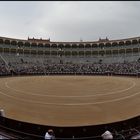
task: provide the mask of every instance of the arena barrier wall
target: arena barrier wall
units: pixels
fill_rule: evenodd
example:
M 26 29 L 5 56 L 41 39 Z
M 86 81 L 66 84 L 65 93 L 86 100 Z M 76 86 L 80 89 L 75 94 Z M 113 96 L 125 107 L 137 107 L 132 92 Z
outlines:
M 1 77 L 9 76 L 7 77 L 16 76 L 32 76 L 47 75 L 61 75 L 59 76 L 64 75 L 83 75 L 81 76 L 88 75 L 92 75 L 90 76 L 94 75 L 92 76 L 96 75 L 111 76 L 129 76 L 140 77 L 140 73 L 119 73 L 105 72 L 96 72 L 90 73 L 92 72 L 87 73 L 89 72 L 82 73 L 78 72 L 80 73 L 68 72 L 67 73 L 61 72 L 62 73 L 58 72 L 60 73 L 54 72 L 45 73 L 41 72 L 43 73 L 35 72 L 31 72 L 33 73 L 15 73 L 5 74 L 7 73 L 3 74 L 0 74 L 0 78 Z
M 81 139 L 101 139 L 101 134 L 107 129 L 113 132 L 115 131 L 119 132 L 120 131 L 125 131 L 132 128 L 136 128 L 136 127 L 140 126 L 140 116 L 135 117 L 130 119 L 118 122 L 111 123 L 105 124 L 96 125 L 82 126 L 64 127 L 54 126 L 42 125 L 29 123 L 11 119 L 9 118 L 0 116 L 0 128 L 2 128 L 10 132 L 12 132 L 24 137 L 25 138 L 32 138 L 43 139 L 46 131 L 51 128 L 52 129 L 54 130 L 56 138 L 59 139 L 65 139 L 65 140 L 74 138 Z

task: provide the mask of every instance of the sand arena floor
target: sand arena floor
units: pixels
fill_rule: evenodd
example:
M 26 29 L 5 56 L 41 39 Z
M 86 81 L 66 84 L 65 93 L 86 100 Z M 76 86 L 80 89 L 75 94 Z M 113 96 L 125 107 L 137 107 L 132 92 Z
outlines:
M 97 76 L 31 76 L 29 77 L 20 77 L 0 78 L 0 108 L 3 108 L 7 117 L 18 120 L 23 121 L 39 124 L 57 126 L 73 126 L 92 125 L 105 123 L 114 122 L 127 119 L 135 116 L 140 115 L 140 78 L 117 77 Z

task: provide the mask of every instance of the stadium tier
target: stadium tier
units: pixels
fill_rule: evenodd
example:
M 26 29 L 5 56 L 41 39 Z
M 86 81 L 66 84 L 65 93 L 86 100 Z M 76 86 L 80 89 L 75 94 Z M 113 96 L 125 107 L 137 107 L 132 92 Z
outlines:
M 82 74 L 87 73 L 91 74 L 96 73 L 115 73 L 119 74 L 124 73 L 137 74 L 139 73 L 140 49 L 140 37 L 125 39 L 118 40 L 100 39 L 98 41 L 88 42 L 51 42 L 50 39 L 46 40 L 40 39 L 28 38 L 28 40 L 24 40 L 0 37 L 0 53 L 1 73 L 11 74 L 11 72 L 18 74 L 25 74 L 23 73 L 32 74 L 38 73 L 43 74 L 59 73 L 68 74 Z
M 1 53 L 5 53 L 14 54 L 18 56 L 21 55 L 23 58 L 23 55 L 30 56 L 36 60 L 40 59 L 40 57 L 43 58 L 42 62 L 49 63 L 65 63 L 63 64 L 70 63 L 82 63 L 86 64 L 93 63 L 122 63 L 126 61 L 130 62 L 139 60 L 140 47 L 139 43 L 140 43 L 140 37 L 127 39 L 118 40 L 100 39 L 98 40 L 100 41 L 88 42 L 51 42 L 50 40 L 36 39 L 32 39 L 28 38 L 28 40 L 23 40 L 15 39 L 0 37 L 0 51 Z

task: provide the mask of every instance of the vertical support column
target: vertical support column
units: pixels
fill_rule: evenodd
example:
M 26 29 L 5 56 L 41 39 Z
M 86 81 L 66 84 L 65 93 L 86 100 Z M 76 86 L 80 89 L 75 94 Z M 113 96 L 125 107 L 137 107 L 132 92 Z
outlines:
M 125 55 L 124 60 L 126 63 L 126 48 L 124 49 L 125 51 Z

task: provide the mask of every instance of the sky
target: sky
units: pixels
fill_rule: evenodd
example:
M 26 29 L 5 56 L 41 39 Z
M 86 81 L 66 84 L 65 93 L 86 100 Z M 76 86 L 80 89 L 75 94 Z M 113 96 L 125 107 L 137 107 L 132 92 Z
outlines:
M 46 39 L 50 38 L 51 41 L 69 41 L 67 42 L 76 41 L 81 41 L 79 40 L 88 41 L 95 41 L 99 40 L 99 37 L 103 39 L 107 37 L 111 40 L 112 39 L 120 39 L 134 37 L 140 37 L 140 1 L 4 1 L 0 1 L 0 36 L 5 37 L 15 38 L 22 39 L 27 39 L 28 37 L 33 38 L 38 38 Z

